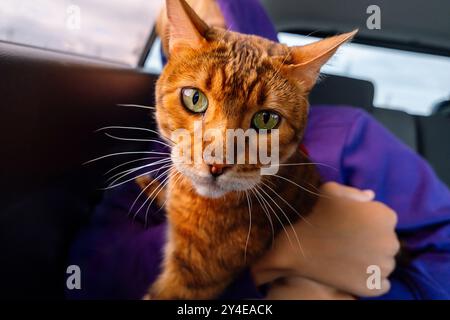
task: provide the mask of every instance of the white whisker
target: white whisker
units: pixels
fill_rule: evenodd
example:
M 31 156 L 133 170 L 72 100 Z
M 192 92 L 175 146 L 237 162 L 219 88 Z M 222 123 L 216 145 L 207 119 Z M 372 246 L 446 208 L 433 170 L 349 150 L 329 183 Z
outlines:
M 330 165 L 325 164 L 321 163 L 315 163 L 312 162 L 308 163 L 287 163 L 279 164 L 277 165 L 281 167 L 284 166 L 299 166 L 314 165 L 326 167 L 330 168 L 336 171 L 338 171 L 338 169 L 337 168 Z
M 158 178 L 162 176 L 164 173 L 155 178 L 152 178 L 152 181 L 144 188 L 141 191 L 134 201 L 130 207 L 128 211 L 128 216 L 130 215 L 138 200 L 152 184 L 156 182 Z
M 312 165 L 326 167 L 335 170 L 335 171 L 339 171 L 337 168 L 324 163 L 316 162 L 302 162 L 298 163 L 281 163 L 277 165 L 281 167 L 300 166 L 310 166 Z
M 263 182 L 261 182 L 264 186 L 268 188 L 276 195 L 292 210 L 304 221 L 311 226 L 312 224 L 302 215 L 288 202 L 272 188 L 270 186 Z
M 132 104 L 117 104 L 117 106 L 126 107 L 140 108 L 145 109 L 152 110 L 156 110 L 156 107 L 142 105 Z
M 259 187 L 259 188 L 278 208 L 282 213 L 287 220 L 293 232 L 296 239 L 301 252 L 304 257 L 305 257 L 305 254 L 300 242 L 298 235 L 293 225 L 288 216 L 284 211 L 277 203 L 263 188 Z
M 125 181 L 119 183 L 115 185 L 109 186 L 105 188 L 99 189 L 104 191 L 112 189 L 127 183 L 133 181 L 138 178 L 143 176 L 148 175 L 159 170 L 166 169 L 163 173 L 163 174 L 167 172 L 170 168 L 171 165 L 167 165 L 160 168 L 152 170 L 153 171 L 146 172 L 132 178 Z
M 175 180 L 172 187 L 174 187 L 179 181 L 184 176 L 180 173 L 182 172 L 178 172 L 171 178 L 175 179 L 175 177 L 177 177 L 176 182 Z M 167 196 L 164 202 L 160 208 L 156 212 L 156 213 L 160 211 L 163 207 L 164 208 L 168 200 L 168 198 Z
M 134 214 L 133 217 L 133 221 L 134 221 L 139 213 L 142 209 L 148 202 L 155 193 L 156 192 L 158 191 L 160 186 L 164 184 L 170 177 L 172 173 L 169 173 L 163 180 L 158 187 L 155 188 L 152 192 Z M 156 181 L 166 173 L 164 172 L 154 179 L 154 181 Z M 151 201 L 153 201 L 152 199 Z
M 253 193 L 253 194 L 261 207 L 263 210 L 263 211 L 268 219 L 271 228 L 272 234 L 272 242 L 271 244 L 273 248 L 275 236 L 275 231 L 272 219 L 267 209 L 263 204 L 259 198 L 258 193 L 253 188 L 249 190 Z
M 141 168 L 134 169 L 130 172 L 128 172 L 124 174 L 117 178 L 108 185 L 108 187 L 109 187 L 119 181 L 123 178 L 133 173 L 143 169 L 144 168 L 149 166 L 150 165 L 146 165 Z M 171 166 L 171 163 L 166 163 L 161 167 L 155 168 L 148 172 L 146 173 L 150 174 L 155 172 L 159 172 L 159 170 L 163 169 L 169 166 Z
M 104 173 L 104 175 L 107 175 L 117 169 L 132 163 L 138 162 L 146 160 L 151 160 L 162 159 L 163 157 L 143 157 L 145 158 L 141 158 L 129 161 L 126 162 L 116 166 Z M 164 157 L 166 158 L 168 158 L 169 157 Z
M 295 237 L 297 241 L 297 243 L 303 256 L 305 256 L 305 253 L 301 244 L 300 245 L 300 240 L 296 231 L 295 230 L 294 226 L 293 226 L 291 221 L 288 216 L 284 211 L 278 204 L 265 190 L 258 186 L 256 187 L 263 192 L 278 208 L 284 216 L 288 222 Z M 286 232 L 286 235 L 289 236 L 289 235 L 283 223 L 280 221 L 281 224 Z M 294 247 L 289 237 L 289 242 L 291 245 L 294 250 Z
M 107 158 L 115 156 L 126 155 L 140 154 L 144 154 L 161 155 L 169 156 L 172 154 L 165 152 L 145 151 L 133 151 L 131 152 L 122 152 L 114 153 L 106 155 L 84 162 L 83 165 L 89 164 L 93 162 L 101 160 Z
M 252 218 L 251 201 L 247 191 L 245 191 L 245 194 L 247 199 L 249 218 L 249 227 L 247 236 L 246 241 L 244 254 L 245 264 L 247 260 L 247 249 L 251 234 L 252 222 Z
M 152 139 L 146 139 L 130 138 L 126 138 L 113 135 L 105 132 L 104 134 L 108 137 L 116 140 L 127 141 L 146 142 L 151 142 L 160 144 L 168 147 L 171 148 L 172 146 L 160 140 Z
M 293 249 L 295 248 L 287 230 L 284 225 L 282 221 L 279 217 L 275 211 L 265 198 L 258 190 L 261 190 L 259 186 L 256 186 L 255 191 L 261 196 L 261 200 L 266 203 L 266 204 L 274 215 L 282 227 L 287 237 L 290 244 Z
M 148 222 L 149 209 L 154 201 L 158 196 L 167 186 L 171 179 L 175 178 L 179 173 L 180 172 L 176 172 L 175 175 L 173 171 L 169 174 L 169 179 L 167 179 L 165 183 L 160 185 L 160 189 L 148 205 L 146 210 L 144 222 L 144 224 L 147 228 Z M 159 212 L 159 209 L 158 210 Z
M 108 130 L 128 130 L 143 131 L 153 133 L 163 138 L 164 139 L 166 139 L 175 144 L 175 142 L 170 139 L 165 137 L 161 135 L 161 133 L 155 130 L 147 128 L 136 127 L 128 126 L 107 126 L 96 130 L 95 132 L 100 132 Z
M 134 201 L 130 207 L 127 215 L 130 216 L 132 210 L 136 204 L 137 202 L 140 198 L 145 192 L 156 180 L 154 179 L 144 188 L 143 188 Z
M 107 126 L 98 129 L 94 131 L 97 132 L 101 132 L 107 130 L 116 129 L 141 131 L 145 131 L 159 135 L 161 134 L 157 131 L 152 129 L 146 128 L 137 127 L 125 126 Z
M 106 180 L 108 182 L 114 179 L 119 176 L 121 176 L 112 182 L 112 184 L 117 181 L 126 176 L 129 174 L 133 173 L 140 170 L 144 168 L 155 166 L 161 164 L 167 163 L 171 161 L 171 159 L 163 159 L 155 162 L 149 163 L 151 164 L 146 164 L 142 166 L 134 168 L 129 169 L 119 173 L 115 174 Z
M 328 196 L 322 194 L 316 193 L 304 187 L 289 179 L 282 176 L 276 175 L 277 174 L 273 175 L 273 176 L 284 180 L 294 185 L 295 185 L 303 190 L 312 194 L 320 197 L 329 198 Z

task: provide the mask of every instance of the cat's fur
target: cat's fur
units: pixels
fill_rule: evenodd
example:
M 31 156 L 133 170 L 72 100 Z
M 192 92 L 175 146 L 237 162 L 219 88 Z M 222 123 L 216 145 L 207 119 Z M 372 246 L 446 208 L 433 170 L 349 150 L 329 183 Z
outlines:
M 291 48 L 256 36 L 245 35 L 207 26 L 183 0 L 167 0 L 167 16 L 170 27 L 164 40 L 169 59 L 158 81 L 156 88 L 156 116 L 160 134 L 169 141 L 174 130 L 184 128 L 193 134 L 193 121 L 200 120 L 205 128 L 236 128 L 249 129 L 254 112 L 269 109 L 276 110 L 282 117 L 280 128 L 280 163 L 308 163 L 307 157 L 298 149 L 306 124 L 308 109 L 307 96 L 317 79 L 321 66 L 332 56 L 339 46 L 353 36 L 354 32 L 326 39 L 307 46 Z M 209 177 L 208 164 L 184 164 L 174 161 L 174 171 L 181 174 L 171 176 L 165 192 L 165 207 L 169 224 L 168 236 L 162 272 L 150 289 L 148 297 L 152 299 L 208 299 L 217 297 L 234 280 L 236 276 L 257 259 L 268 249 L 273 239 L 272 227 L 276 233 L 298 220 L 299 214 L 306 215 L 312 208 L 316 200 L 316 191 L 321 181 L 314 165 L 281 166 L 276 176 L 260 176 L 260 164 L 230 165 L 226 172 L 218 178 Z M 197 87 L 208 97 L 209 105 L 204 114 L 194 114 L 186 110 L 180 102 L 180 92 L 183 87 Z M 259 191 L 260 198 L 256 197 L 252 189 Z M 226 190 L 217 196 L 216 190 Z M 297 239 L 292 239 L 293 244 L 297 246 Z M 172 159 L 177 160 L 173 152 Z

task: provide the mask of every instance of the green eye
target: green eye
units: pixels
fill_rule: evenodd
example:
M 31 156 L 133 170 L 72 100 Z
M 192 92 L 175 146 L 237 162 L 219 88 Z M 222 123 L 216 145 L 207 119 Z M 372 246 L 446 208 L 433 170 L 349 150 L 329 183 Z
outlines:
M 183 105 L 192 112 L 199 113 L 205 112 L 208 107 L 208 100 L 206 96 L 199 90 L 195 88 L 183 88 L 181 92 L 182 100 Z
M 261 111 L 256 113 L 253 117 L 252 122 L 254 128 L 258 130 L 269 130 L 273 129 L 277 127 L 281 120 L 281 116 L 278 113 L 270 111 Z

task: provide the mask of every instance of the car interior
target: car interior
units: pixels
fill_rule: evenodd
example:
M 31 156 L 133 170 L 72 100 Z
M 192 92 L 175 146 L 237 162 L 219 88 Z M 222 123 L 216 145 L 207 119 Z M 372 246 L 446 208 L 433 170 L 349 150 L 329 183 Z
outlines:
M 109 159 L 88 166 L 83 163 L 101 155 L 117 152 L 143 150 L 149 146 L 144 142 L 114 141 L 94 131 L 108 125 L 154 128 L 154 123 L 149 110 L 128 107 L 124 105 L 154 106 L 153 90 L 159 74 L 149 72 L 144 66 L 155 38 L 154 30 L 142 41 L 146 44 L 137 66 L 126 66 L 113 62 L 0 40 L 0 113 L 2 146 L 0 192 L 2 200 L 0 219 L 2 254 L 2 296 L 9 298 L 64 299 L 65 274 L 68 250 L 76 235 L 88 223 L 94 207 L 101 199 L 104 174 L 115 162 Z M 411 114 L 398 109 L 373 106 L 377 88 L 371 81 L 340 75 L 327 74 L 311 93 L 310 100 L 312 106 L 321 104 L 336 105 L 336 113 L 341 105 L 362 108 L 372 115 L 402 141 L 428 161 L 442 180 L 450 187 L 450 116 L 448 99 L 444 99 L 433 107 L 430 115 Z M 434 55 L 450 59 L 450 3 L 434 0 L 428 1 L 426 9 L 415 1 L 379 1 L 384 12 L 381 31 L 369 32 L 362 27 L 354 42 L 366 45 Z M 365 22 L 357 12 L 364 12 L 371 1 L 262 0 L 278 31 L 294 34 L 325 36 L 347 31 L 357 26 L 364 26 Z

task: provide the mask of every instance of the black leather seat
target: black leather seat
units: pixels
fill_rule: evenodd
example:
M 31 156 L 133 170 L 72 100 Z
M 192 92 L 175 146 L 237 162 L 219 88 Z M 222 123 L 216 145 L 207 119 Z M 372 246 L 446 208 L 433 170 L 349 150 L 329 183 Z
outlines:
M 343 105 L 347 105 L 360 107 L 369 112 L 372 112 L 374 95 L 374 85 L 369 81 L 333 75 L 326 75 L 324 74 L 321 81 L 315 86 L 310 95 L 309 102 L 310 100 L 311 105 L 324 104 Z
M 433 114 L 437 115 L 441 115 L 445 117 L 450 118 L 450 100 L 444 100 L 446 101 L 442 101 L 436 104 L 433 109 Z
M 129 160 L 122 158 L 114 162 L 103 161 L 91 166 L 82 166 L 83 162 L 104 154 L 115 152 L 147 149 L 143 142 L 116 142 L 94 133 L 96 129 L 110 125 L 118 125 L 142 127 L 151 125 L 152 118 L 147 110 L 119 107 L 117 103 L 131 103 L 149 105 L 153 104 L 153 86 L 157 77 L 128 69 L 85 63 L 74 58 L 48 53 L 44 55 L 39 50 L 19 47 L 0 43 L 0 138 L 2 149 L 0 160 L 0 251 L 2 256 L 0 270 L 2 276 L 0 298 L 9 299 L 64 299 L 64 294 L 68 249 L 81 227 L 89 221 L 93 206 L 97 203 L 101 194 L 98 190 L 105 181 L 103 174 L 115 164 Z
M 401 111 L 388 109 L 378 108 L 373 108 L 372 113 L 374 117 L 399 138 L 406 144 L 414 150 L 418 151 L 418 136 L 415 117 L 405 112 Z

